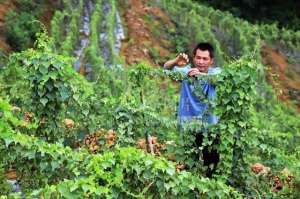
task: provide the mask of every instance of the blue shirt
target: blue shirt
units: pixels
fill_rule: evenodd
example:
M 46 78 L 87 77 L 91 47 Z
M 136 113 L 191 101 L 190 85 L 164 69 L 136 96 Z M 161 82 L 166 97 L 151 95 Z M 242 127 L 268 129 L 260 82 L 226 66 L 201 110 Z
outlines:
M 193 94 L 194 86 L 187 81 L 183 79 L 181 86 L 180 96 L 180 100 L 178 108 L 178 117 L 179 123 L 183 123 L 186 121 L 190 121 L 194 119 L 200 120 L 208 124 L 215 124 L 219 121 L 216 116 L 208 112 L 207 114 L 208 104 L 201 102 L 199 98 Z M 210 100 L 214 100 L 216 96 L 215 86 L 203 80 L 199 79 L 197 83 L 202 87 L 202 91 L 205 96 Z M 190 66 L 185 67 L 181 68 L 175 66 L 173 69 L 174 72 L 179 72 L 186 75 L 191 68 Z M 217 74 L 221 72 L 221 68 L 217 67 L 209 67 L 207 75 L 213 75 Z

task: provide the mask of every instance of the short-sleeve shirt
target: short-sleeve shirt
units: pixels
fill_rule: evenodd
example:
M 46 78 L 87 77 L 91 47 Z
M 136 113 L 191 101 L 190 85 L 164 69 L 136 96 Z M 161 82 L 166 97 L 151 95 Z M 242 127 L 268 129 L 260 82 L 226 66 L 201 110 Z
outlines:
M 178 117 L 179 123 L 181 123 L 195 119 L 204 121 L 208 124 L 215 124 L 219 121 L 216 116 L 208 112 L 207 114 L 208 104 L 201 102 L 199 98 L 193 94 L 194 87 L 187 80 L 183 80 L 181 84 L 180 99 L 178 110 Z M 198 80 L 201 85 L 203 94 L 210 100 L 214 100 L 216 96 L 215 86 L 208 82 L 201 80 Z M 183 68 L 174 66 L 173 71 L 179 72 L 186 75 L 191 68 L 189 65 Z M 221 68 L 217 67 L 209 67 L 207 75 L 213 75 L 217 74 L 221 72 Z

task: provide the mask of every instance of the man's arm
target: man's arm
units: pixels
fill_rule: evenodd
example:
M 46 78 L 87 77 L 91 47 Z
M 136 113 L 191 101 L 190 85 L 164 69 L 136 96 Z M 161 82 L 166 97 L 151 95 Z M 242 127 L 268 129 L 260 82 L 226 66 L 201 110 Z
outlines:
M 171 68 L 172 70 L 174 66 L 185 66 L 189 61 L 189 60 L 188 56 L 184 53 L 180 53 L 177 57 L 168 61 L 164 64 L 164 68 L 167 69 L 171 70 Z

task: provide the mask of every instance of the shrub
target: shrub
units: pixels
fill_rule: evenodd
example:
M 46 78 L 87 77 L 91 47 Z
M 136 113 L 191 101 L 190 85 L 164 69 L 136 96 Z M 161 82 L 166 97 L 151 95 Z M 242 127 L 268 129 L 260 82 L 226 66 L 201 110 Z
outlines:
M 24 12 L 18 13 L 14 11 L 10 11 L 7 15 L 5 19 L 5 28 L 6 26 L 5 32 L 8 43 L 12 46 L 13 50 L 20 51 L 24 50 L 32 45 L 36 38 L 35 34 L 41 30 L 40 25 L 37 21 L 36 17 L 29 13 Z

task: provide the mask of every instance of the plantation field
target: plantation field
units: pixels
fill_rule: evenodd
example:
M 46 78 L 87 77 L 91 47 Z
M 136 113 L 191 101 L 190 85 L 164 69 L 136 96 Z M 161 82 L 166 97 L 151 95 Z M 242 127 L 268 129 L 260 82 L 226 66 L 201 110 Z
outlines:
M 164 1 L 120 0 L 36 1 L 18 0 L 9 5 L 13 10 L 6 15 L 4 26 L 7 42 L 11 49 L 1 55 L 0 82 L 0 198 L 203 198 L 300 198 L 300 140 L 299 92 L 300 31 L 279 28 L 275 25 L 253 24 L 195 1 L 172 0 Z M 191 78 L 179 72 L 167 71 L 161 67 L 164 62 L 182 52 L 191 55 L 194 44 L 200 41 L 209 41 L 216 49 L 216 65 L 222 68 L 222 73 Z M 207 113 L 213 113 L 219 117 L 219 123 L 212 125 L 197 120 L 187 124 L 180 131 L 177 118 L 180 83 L 184 80 L 194 87 L 193 94 L 208 105 Z M 205 177 L 208 167 L 204 165 L 201 148 L 195 147 L 195 129 L 207 129 L 203 134 L 203 147 L 219 150 L 220 158 L 216 171 L 211 178 Z M 289 63 L 285 67 L 289 72 L 265 64 L 273 61 L 267 61 L 262 49 L 279 50 Z M 208 100 L 199 81 L 209 82 L 216 86 L 217 99 L 213 101 Z M 277 71 L 284 73 L 284 78 L 269 79 Z M 281 93 L 285 100 L 280 102 L 277 91 L 287 89 Z M 274 86 L 276 82 L 284 82 L 277 90 Z M 212 142 L 217 137 L 221 139 L 219 143 Z M 0 1 L 0 5 L 8 5 L 6 1 Z M 195 158 L 198 153 L 201 158 Z

